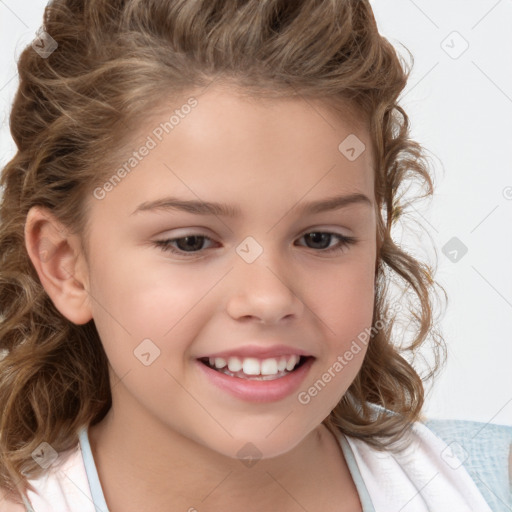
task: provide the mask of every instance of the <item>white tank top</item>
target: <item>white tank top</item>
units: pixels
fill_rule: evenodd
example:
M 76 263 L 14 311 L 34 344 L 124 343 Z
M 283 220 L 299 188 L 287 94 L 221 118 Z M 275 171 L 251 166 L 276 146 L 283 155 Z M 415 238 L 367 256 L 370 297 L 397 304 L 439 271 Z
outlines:
M 364 512 L 446 512 L 493 512 L 462 464 L 453 453 L 446 457 L 448 446 L 422 423 L 416 422 L 411 429 L 412 441 L 408 448 L 400 454 L 378 451 L 361 440 L 339 433 L 337 437 L 358 492 Z M 75 448 L 62 453 L 41 477 L 29 480 L 38 493 L 28 491 L 29 503 L 24 499 L 27 512 L 109 512 L 104 497 L 87 435 L 87 426 L 79 431 L 79 441 Z

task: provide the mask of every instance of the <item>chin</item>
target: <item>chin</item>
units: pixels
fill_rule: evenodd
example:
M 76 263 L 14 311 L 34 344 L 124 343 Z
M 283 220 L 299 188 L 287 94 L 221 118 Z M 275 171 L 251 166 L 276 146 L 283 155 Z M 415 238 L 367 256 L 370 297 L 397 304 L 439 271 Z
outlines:
M 268 429 L 260 431 L 238 433 L 232 437 L 225 436 L 221 442 L 212 440 L 204 444 L 209 448 L 223 456 L 244 461 L 252 461 L 275 458 L 285 454 L 291 451 L 299 445 L 308 435 L 309 431 L 298 432 L 293 432 L 283 424 L 273 431 Z

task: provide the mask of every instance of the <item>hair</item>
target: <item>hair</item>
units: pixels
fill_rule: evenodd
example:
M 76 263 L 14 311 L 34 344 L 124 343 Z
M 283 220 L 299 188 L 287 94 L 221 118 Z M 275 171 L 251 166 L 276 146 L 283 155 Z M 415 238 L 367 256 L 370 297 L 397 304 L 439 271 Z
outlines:
M 45 7 L 43 29 L 59 44 L 56 50 L 43 58 L 28 44 L 18 60 L 19 84 L 10 115 L 10 129 L 18 151 L 2 170 L 0 185 L 4 190 L 0 210 L 0 348 L 5 353 L 0 362 L 0 486 L 10 490 L 31 488 L 27 481 L 45 470 L 30 456 L 43 440 L 60 453 L 78 443 L 77 429 L 100 422 L 112 405 L 107 358 L 93 320 L 79 326 L 69 321 L 56 308 L 41 283 L 25 247 L 24 228 L 29 209 L 37 204 L 49 210 L 71 233 L 79 234 L 87 257 L 87 201 L 96 185 L 105 181 L 131 143 L 140 123 L 161 109 L 162 98 L 179 98 L 215 82 L 232 86 L 251 98 L 317 98 L 354 122 L 361 121 L 369 130 L 373 155 L 378 242 L 373 323 L 384 327 L 372 330 L 362 367 L 339 403 L 324 421 L 325 426 L 363 440 L 382 451 L 401 438 L 413 422 L 420 420 L 425 394 L 423 382 L 437 374 L 446 354 L 443 336 L 434 328 L 434 285 L 433 270 L 394 243 L 391 231 L 406 211 L 403 189 L 405 182 L 422 183 L 424 198 L 433 195 L 433 185 L 424 148 L 409 137 L 409 118 L 397 101 L 408 80 L 410 69 L 387 39 L 379 34 L 369 0 L 54 0 Z M 402 290 L 402 312 L 413 326 L 409 344 L 393 328 L 401 313 L 390 305 L 389 286 L 394 284 Z M 405 357 L 414 355 L 429 339 L 434 360 L 423 378 Z M 372 403 L 394 414 L 373 414 Z

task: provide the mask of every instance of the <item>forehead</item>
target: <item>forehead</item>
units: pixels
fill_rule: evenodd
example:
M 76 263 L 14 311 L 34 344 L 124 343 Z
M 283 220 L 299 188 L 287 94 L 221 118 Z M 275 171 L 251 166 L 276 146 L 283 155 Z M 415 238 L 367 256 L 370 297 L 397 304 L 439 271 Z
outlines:
M 267 204 L 274 203 L 283 206 L 283 199 L 298 202 L 303 196 L 306 201 L 345 192 L 361 192 L 373 198 L 373 163 L 370 138 L 364 122 L 353 109 L 321 99 L 302 96 L 283 98 L 263 98 L 237 94 L 237 90 L 212 86 L 204 93 L 197 91 L 175 98 L 163 98 L 157 109 L 152 110 L 131 139 L 126 157 L 119 162 L 119 167 L 128 162 L 132 153 L 146 146 L 145 156 L 139 159 L 109 191 L 102 205 L 123 211 L 124 216 L 130 214 L 141 202 L 154 200 L 167 194 L 190 199 L 215 200 L 238 205 L 241 211 L 255 193 Z

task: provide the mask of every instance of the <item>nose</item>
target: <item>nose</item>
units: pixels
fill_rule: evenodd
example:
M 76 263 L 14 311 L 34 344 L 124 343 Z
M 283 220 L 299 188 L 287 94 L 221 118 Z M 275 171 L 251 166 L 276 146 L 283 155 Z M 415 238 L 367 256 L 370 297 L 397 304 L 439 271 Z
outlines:
M 236 267 L 231 274 L 232 289 L 227 302 L 227 312 L 234 320 L 253 319 L 262 323 L 274 324 L 285 320 L 298 319 L 303 313 L 305 306 L 299 290 L 299 281 L 296 276 L 292 276 L 290 267 L 278 256 L 274 257 L 270 255 L 270 251 L 265 251 L 260 257 L 251 263 L 241 260 L 236 262 Z

